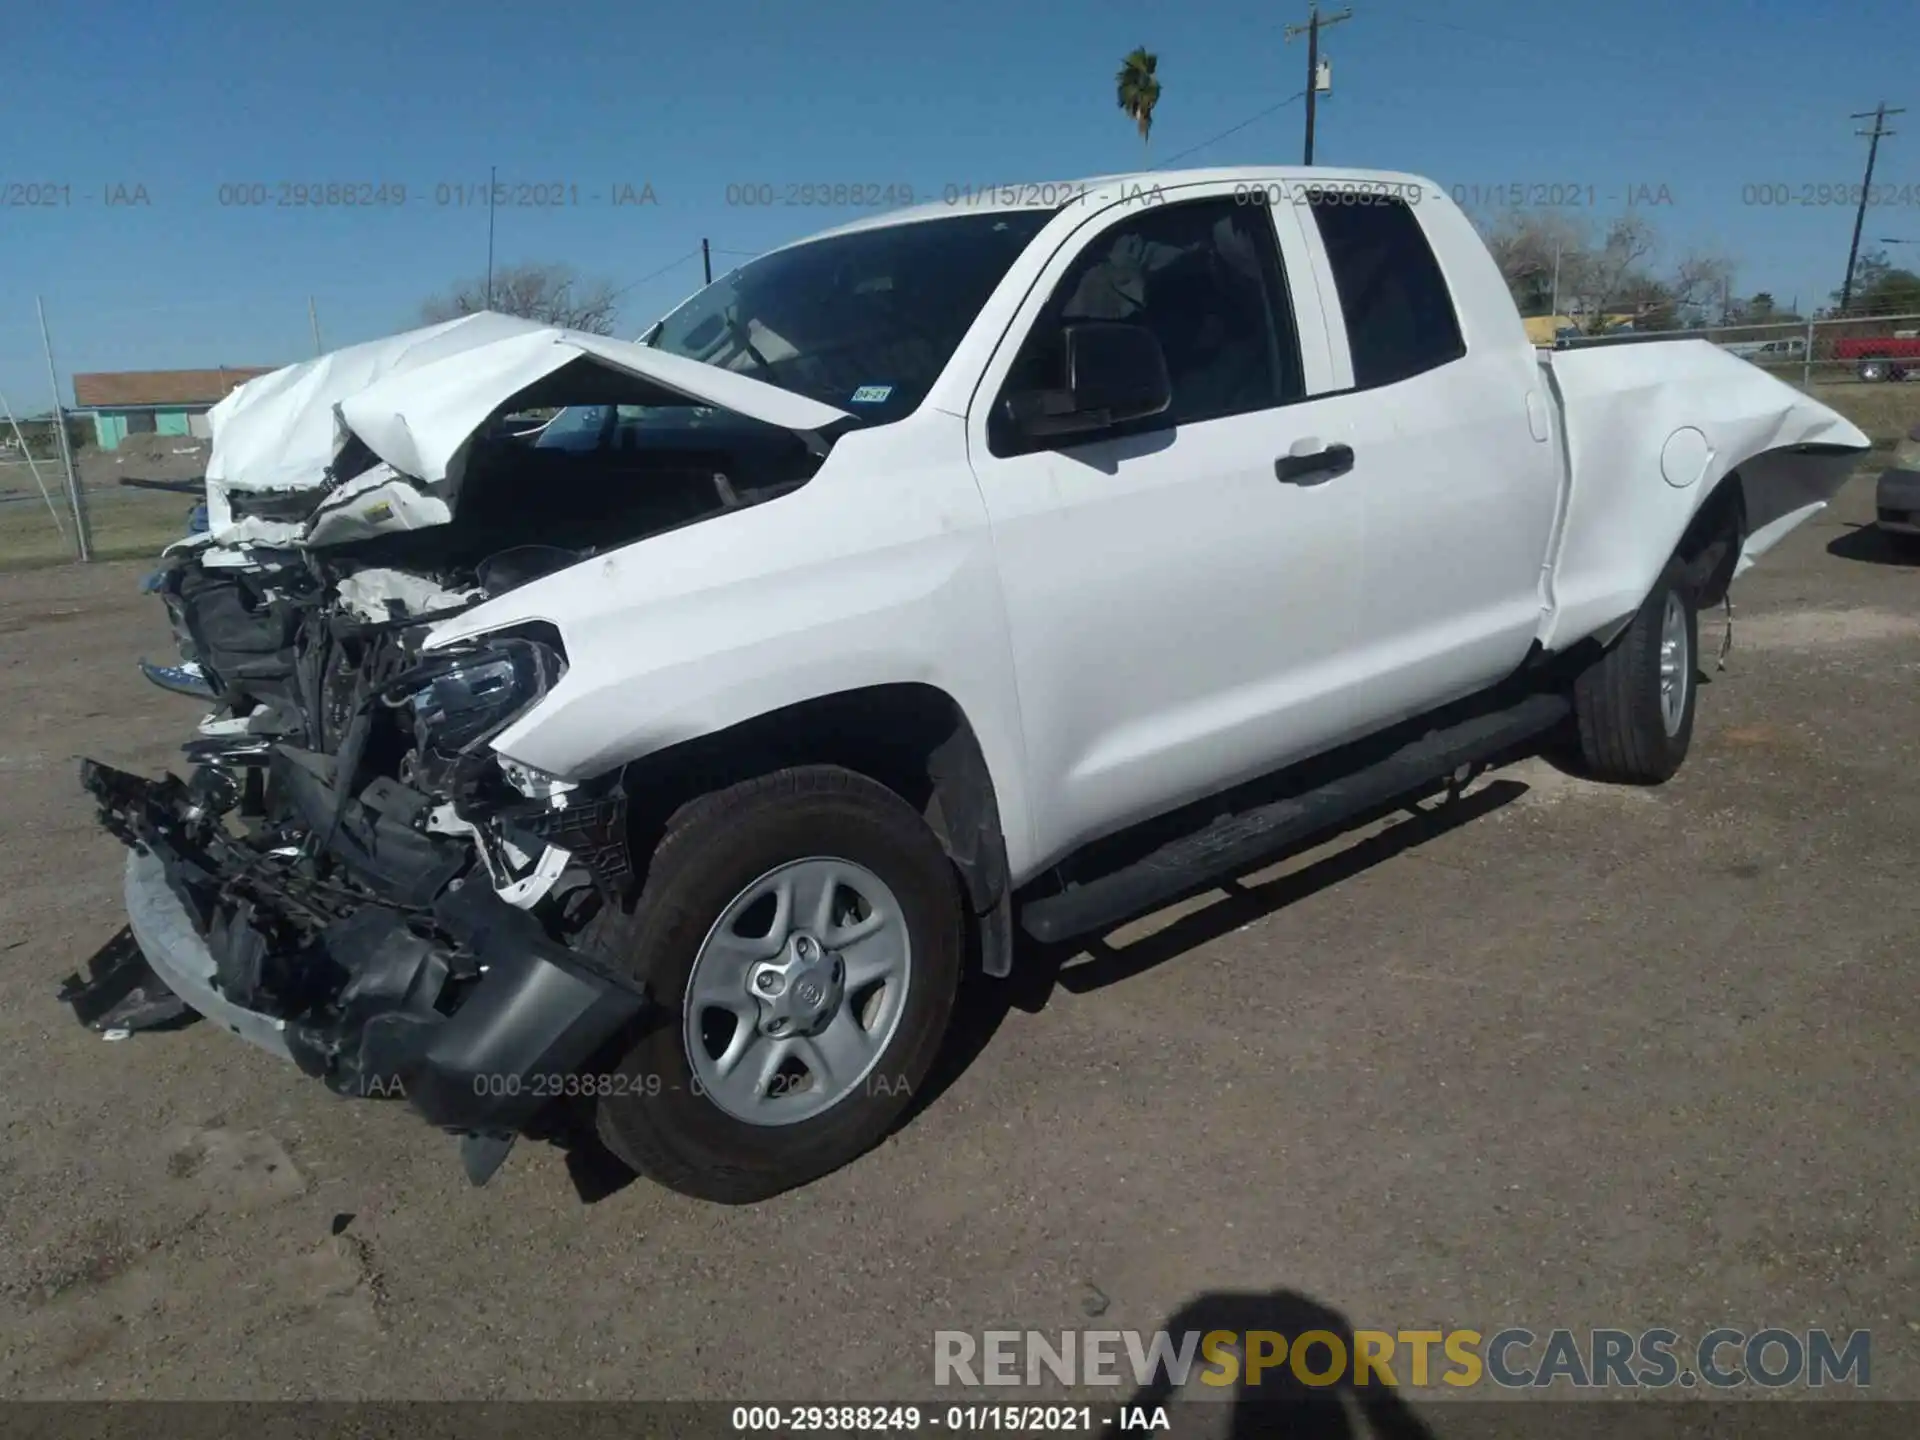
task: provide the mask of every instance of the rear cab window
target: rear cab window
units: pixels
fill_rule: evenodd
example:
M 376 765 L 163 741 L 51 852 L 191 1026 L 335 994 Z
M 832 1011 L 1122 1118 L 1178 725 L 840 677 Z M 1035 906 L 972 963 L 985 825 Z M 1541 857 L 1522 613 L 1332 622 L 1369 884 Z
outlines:
M 1320 234 L 1344 318 L 1356 391 L 1393 384 L 1463 358 L 1466 348 L 1452 298 L 1443 273 L 1412 205 L 1390 196 L 1332 187 L 1309 192 L 1307 207 Z

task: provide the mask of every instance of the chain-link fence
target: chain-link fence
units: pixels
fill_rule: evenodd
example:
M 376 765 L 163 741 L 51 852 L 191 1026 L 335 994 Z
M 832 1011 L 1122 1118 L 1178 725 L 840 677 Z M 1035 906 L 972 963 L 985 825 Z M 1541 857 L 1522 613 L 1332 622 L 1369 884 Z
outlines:
M 1684 339 L 1706 340 L 1737 355 L 1782 380 L 1804 390 L 1853 421 L 1881 450 L 1896 444 L 1920 425 L 1920 312 L 1742 323 L 1643 332 L 1624 327 L 1599 335 L 1579 335 L 1564 331 L 1552 343 L 1559 348 L 1582 348 Z
M 0 571 L 83 560 L 156 556 L 165 545 L 187 533 L 203 487 L 207 442 L 189 437 L 138 436 L 111 453 L 98 448 L 91 416 L 66 414 L 69 447 L 63 455 L 58 431 L 49 415 L 11 412 L 0 396 Z M 177 456 L 171 452 L 190 448 L 193 453 Z
M 74 510 L 75 499 L 56 427 L 48 415 L 17 415 L 6 397 L 0 393 L 0 569 L 10 560 L 45 563 L 51 560 L 81 558 L 81 538 L 85 531 Z M 70 420 L 69 435 L 76 443 L 79 439 Z
M 1575 333 L 1572 316 L 1556 337 L 1555 345 L 1580 347 L 1688 338 L 1708 340 L 1783 378 L 1809 388 L 1851 383 L 1874 384 L 1920 381 L 1920 313 L 1730 323 L 1686 329 L 1638 330 L 1627 324 L 1597 335 Z
M 31 511 L 33 522 L 51 525 L 63 545 L 76 543 L 63 464 L 57 456 L 48 456 L 35 447 L 23 445 L 8 433 L 0 441 L 0 505 L 25 504 Z

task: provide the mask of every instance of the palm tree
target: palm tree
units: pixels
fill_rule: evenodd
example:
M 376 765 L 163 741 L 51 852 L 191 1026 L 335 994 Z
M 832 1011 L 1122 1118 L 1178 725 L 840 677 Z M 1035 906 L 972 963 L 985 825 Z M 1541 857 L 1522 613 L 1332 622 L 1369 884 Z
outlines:
M 1126 56 L 1116 78 L 1118 105 L 1136 124 L 1150 160 L 1150 133 L 1154 112 L 1161 95 L 1161 85 L 1156 77 L 1157 57 L 1143 47 L 1138 47 Z

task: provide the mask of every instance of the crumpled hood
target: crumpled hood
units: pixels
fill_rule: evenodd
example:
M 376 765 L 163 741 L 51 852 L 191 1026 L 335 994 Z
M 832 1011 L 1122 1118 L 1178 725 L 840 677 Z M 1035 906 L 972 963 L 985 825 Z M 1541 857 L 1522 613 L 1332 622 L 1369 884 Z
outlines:
M 301 491 L 322 486 L 326 470 L 347 438 L 334 409 L 340 401 L 383 378 L 543 328 L 539 323 L 493 312 L 482 312 L 339 350 L 263 375 L 237 388 L 208 413 L 213 443 L 207 471 L 210 492 Z
M 401 474 L 429 484 L 455 480 L 468 441 L 490 415 L 515 396 L 528 405 L 569 403 L 573 378 L 558 380 L 561 371 L 585 366 L 639 381 L 621 388 L 624 404 L 682 404 L 689 401 L 728 410 L 792 431 L 816 443 L 821 431 L 852 416 L 835 407 L 740 374 L 637 344 L 555 327 L 546 327 L 506 337 L 468 352 L 387 376 L 340 400 L 338 410 L 345 427 Z
M 530 406 L 583 403 L 589 395 L 615 395 L 622 404 L 707 404 L 793 431 L 824 454 L 822 430 L 851 418 L 845 411 L 743 375 L 632 343 L 486 311 L 339 351 L 271 373 L 241 386 L 210 412 L 214 443 L 208 473 L 209 534 L 198 542 L 214 563 L 247 564 L 247 545 L 330 544 L 366 536 L 328 520 L 327 471 L 350 439 L 358 438 L 377 459 L 386 485 L 417 488 L 411 518 L 379 506 L 395 523 L 381 529 L 413 529 L 450 520 L 469 443 L 487 419 L 515 398 Z M 234 520 L 229 495 L 310 492 L 319 504 L 304 520 Z

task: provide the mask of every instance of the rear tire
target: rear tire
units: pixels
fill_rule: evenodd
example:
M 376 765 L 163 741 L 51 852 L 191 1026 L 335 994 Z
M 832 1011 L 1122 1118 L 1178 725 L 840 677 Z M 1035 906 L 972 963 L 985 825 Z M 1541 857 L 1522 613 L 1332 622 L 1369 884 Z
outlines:
M 1637 615 L 1613 645 L 1574 681 L 1573 698 L 1581 767 L 1592 778 L 1620 783 L 1659 784 L 1670 778 L 1680 767 L 1689 749 L 1697 700 L 1697 615 L 1681 562 L 1670 560 Z
M 957 877 L 937 839 L 914 808 L 880 784 L 837 766 L 804 766 L 739 783 L 691 802 L 673 817 L 649 864 L 643 894 L 631 910 L 602 912 L 576 942 L 642 979 L 660 1010 L 597 1092 L 596 1127 L 604 1145 L 633 1169 L 684 1194 L 725 1203 L 750 1203 L 811 1181 L 859 1156 L 886 1136 L 925 1079 L 946 1034 L 964 961 L 963 911 Z M 871 980 L 889 962 L 889 979 Z

